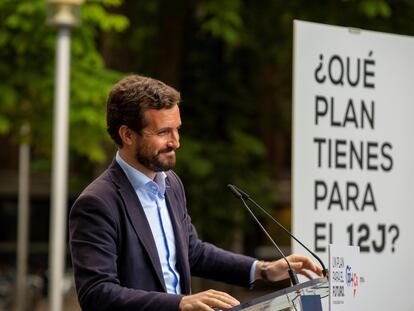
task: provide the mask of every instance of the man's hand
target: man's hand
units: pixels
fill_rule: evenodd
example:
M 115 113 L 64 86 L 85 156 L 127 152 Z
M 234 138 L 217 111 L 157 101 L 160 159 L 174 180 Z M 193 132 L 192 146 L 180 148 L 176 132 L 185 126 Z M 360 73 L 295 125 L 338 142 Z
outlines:
M 312 279 L 311 271 L 317 275 L 322 277 L 322 269 L 312 261 L 309 257 L 295 254 L 293 254 L 286 257 L 291 267 L 296 273 L 301 274 L 307 277 L 307 278 Z M 270 262 L 267 263 L 267 269 L 266 274 L 269 281 L 279 281 L 285 279 L 289 277 L 288 272 L 288 266 L 285 260 L 283 258 L 276 261 Z M 262 269 L 263 262 L 258 262 L 256 268 L 256 279 L 261 279 L 260 273 L 261 267 Z
M 193 295 L 185 296 L 181 299 L 179 306 L 179 311 L 187 311 L 206 310 L 211 311 L 215 308 L 223 309 L 227 309 L 231 308 L 240 304 L 241 303 L 227 293 L 210 289 Z

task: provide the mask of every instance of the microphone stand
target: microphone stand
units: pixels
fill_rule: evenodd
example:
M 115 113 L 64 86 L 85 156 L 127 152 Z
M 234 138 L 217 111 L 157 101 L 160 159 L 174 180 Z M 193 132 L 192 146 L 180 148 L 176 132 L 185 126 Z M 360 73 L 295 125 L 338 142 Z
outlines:
M 257 218 L 247 204 L 242 195 L 235 186 L 231 185 L 227 185 L 228 189 L 237 197 L 241 200 L 248 211 L 258 225 L 278 251 L 286 262 L 288 266 L 288 272 L 292 285 L 296 285 L 300 283 L 299 282 L 296 274 L 291 267 L 289 262 L 284 254 L 277 244 L 273 240 L 270 235 Z
M 269 213 L 262 207 L 252 199 L 251 199 L 249 195 L 237 187 L 238 186 L 230 185 L 235 188 L 240 195 L 240 199 L 244 202 L 244 198 L 250 201 L 251 202 L 270 218 L 291 237 L 309 252 L 316 259 L 317 259 L 320 264 L 322 268 L 322 272 L 324 277 L 326 277 L 328 273 L 328 271 L 320 258 L 291 233 L 279 222 Z

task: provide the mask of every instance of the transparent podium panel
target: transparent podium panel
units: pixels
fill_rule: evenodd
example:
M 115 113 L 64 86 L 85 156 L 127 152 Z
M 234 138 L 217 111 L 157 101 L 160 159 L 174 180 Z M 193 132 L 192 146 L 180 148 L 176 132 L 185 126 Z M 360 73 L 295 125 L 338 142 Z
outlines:
M 309 308 L 304 308 L 302 304 L 303 301 L 302 296 L 313 296 L 320 300 L 329 297 L 329 282 L 327 278 L 318 278 L 305 282 L 259 297 L 228 310 L 235 311 L 239 310 L 250 311 L 273 311 L 279 310 L 286 311 L 290 310 L 299 311 L 308 311 Z M 310 309 L 314 311 L 319 309 Z

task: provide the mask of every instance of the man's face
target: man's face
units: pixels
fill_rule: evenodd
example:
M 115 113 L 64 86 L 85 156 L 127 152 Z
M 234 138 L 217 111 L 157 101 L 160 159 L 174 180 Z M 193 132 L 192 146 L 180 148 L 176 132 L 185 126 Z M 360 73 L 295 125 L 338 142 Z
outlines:
M 178 104 L 173 107 L 174 108 L 157 110 L 153 109 L 148 110 L 143 114 L 148 124 L 142 131 L 142 135 L 138 136 L 136 144 L 135 158 L 139 163 L 152 172 L 166 171 L 171 169 L 175 166 L 176 160 L 175 150 L 179 148 L 179 129 L 181 125 L 181 119 Z

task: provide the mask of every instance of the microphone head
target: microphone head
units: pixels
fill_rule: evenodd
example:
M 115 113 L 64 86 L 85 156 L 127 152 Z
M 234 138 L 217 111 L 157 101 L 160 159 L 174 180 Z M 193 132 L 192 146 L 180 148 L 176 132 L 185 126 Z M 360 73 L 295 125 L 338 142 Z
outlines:
M 248 200 L 249 198 L 250 200 L 250 196 L 246 193 L 236 186 L 234 186 L 239 193 L 243 198 Z
M 242 199 L 242 196 L 236 187 L 230 184 L 228 184 L 227 187 L 233 194 L 235 196 L 240 199 Z

